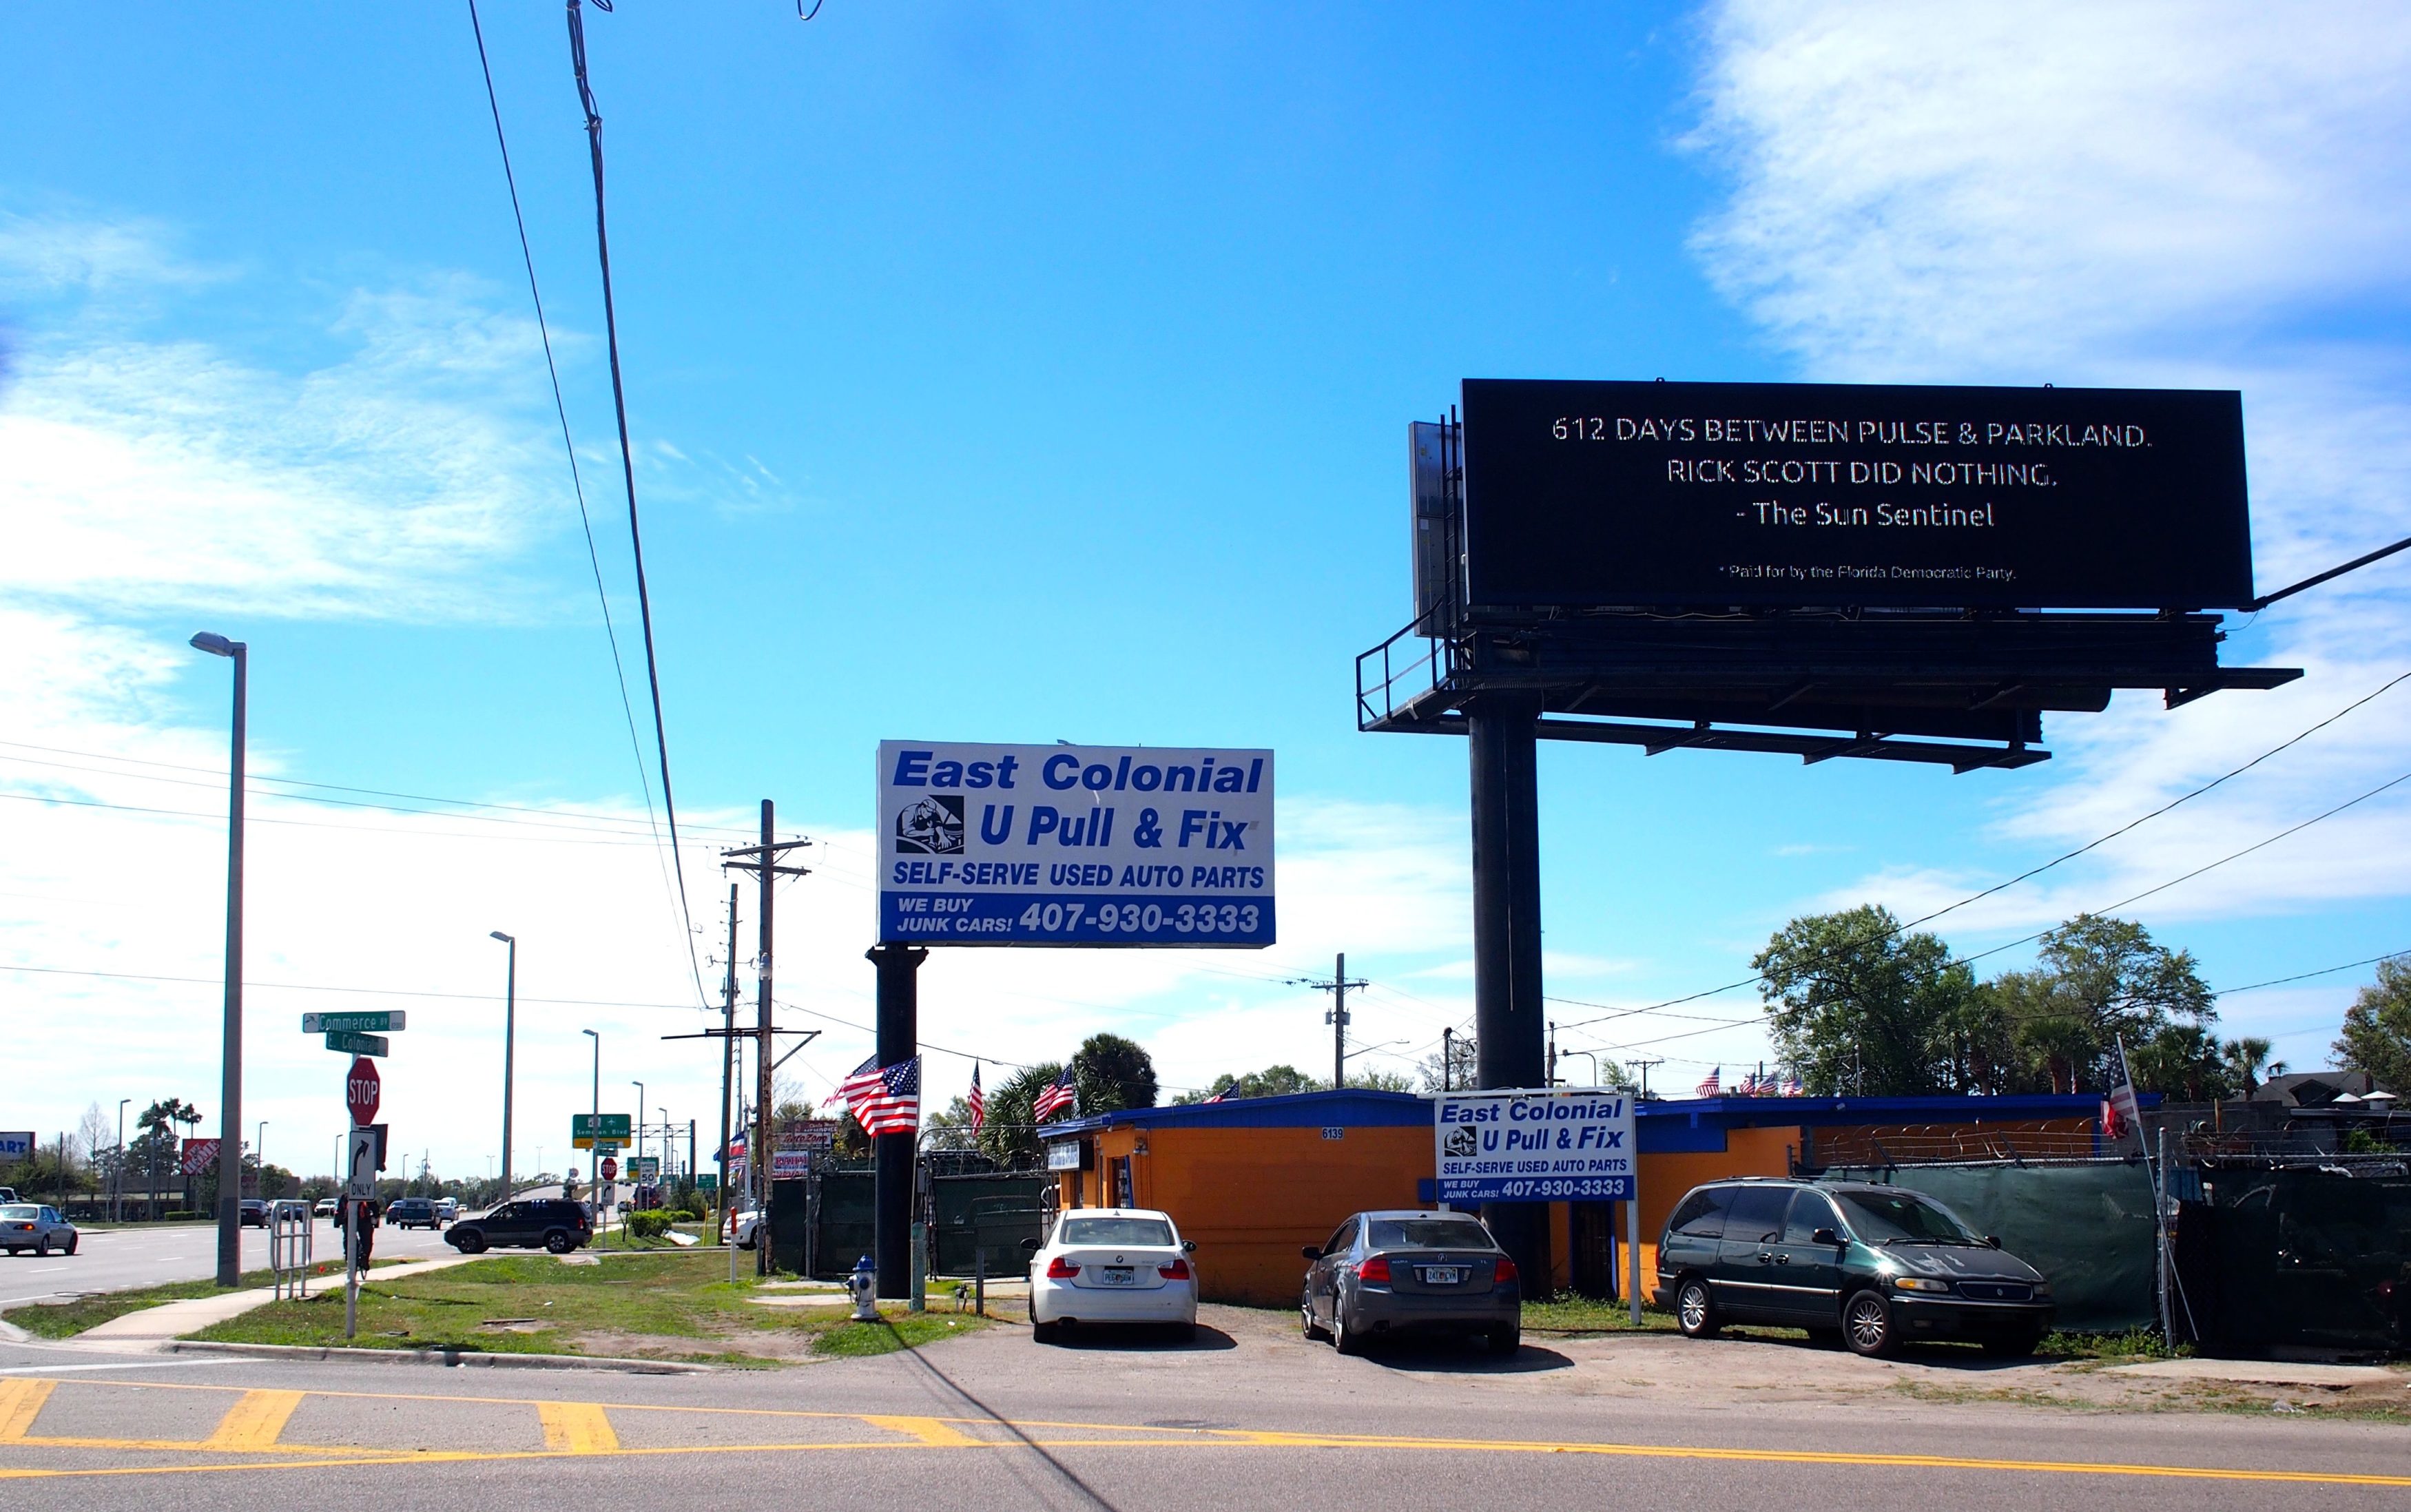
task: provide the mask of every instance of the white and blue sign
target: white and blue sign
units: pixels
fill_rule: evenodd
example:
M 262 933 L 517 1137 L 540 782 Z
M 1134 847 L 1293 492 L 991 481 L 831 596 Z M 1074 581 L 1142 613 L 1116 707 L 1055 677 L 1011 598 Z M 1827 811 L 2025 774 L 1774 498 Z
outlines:
M 1261 948 L 1275 943 L 1274 768 L 1270 750 L 886 741 L 878 753 L 879 939 L 929 945 L 1042 945 Z
M 1636 1151 L 1632 1103 L 1626 1092 L 1591 1089 L 1448 1092 L 1435 1097 L 1436 1199 L 1451 1203 L 1530 1200 L 1629 1200 L 1636 1195 Z
M 31 1131 L 0 1131 L 0 1164 L 8 1164 L 30 1158 L 35 1154 L 37 1135 Z

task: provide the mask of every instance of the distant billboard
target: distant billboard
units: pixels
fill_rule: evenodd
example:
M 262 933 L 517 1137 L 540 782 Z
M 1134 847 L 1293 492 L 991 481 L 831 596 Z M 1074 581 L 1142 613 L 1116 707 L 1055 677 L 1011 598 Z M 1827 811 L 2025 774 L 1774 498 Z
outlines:
M 0 1131 L 0 1166 L 9 1165 L 31 1158 L 35 1152 L 37 1137 L 33 1131 Z
M 1475 611 L 1664 604 L 2192 609 L 2242 605 L 2253 593 L 2241 396 L 2231 391 L 1822 385 L 1468 380 L 1463 386 L 1466 601 Z
M 927 945 L 1262 947 L 1274 943 L 1274 770 L 1270 750 L 888 741 L 879 747 L 877 777 L 879 939 Z

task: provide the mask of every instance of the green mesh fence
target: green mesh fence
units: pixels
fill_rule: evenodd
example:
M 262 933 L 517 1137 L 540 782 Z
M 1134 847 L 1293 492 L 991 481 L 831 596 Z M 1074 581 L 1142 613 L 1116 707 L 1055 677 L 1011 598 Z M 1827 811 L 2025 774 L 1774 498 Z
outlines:
M 1921 1165 L 1876 1170 L 1828 1169 L 1823 1177 L 1896 1185 L 1930 1196 L 1954 1211 L 1979 1232 L 1998 1237 L 2006 1250 L 2031 1264 L 2051 1282 L 2058 1308 L 2057 1326 L 2067 1330 L 2117 1332 L 2157 1323 L 2151 1180 L 2141 1164 L 2110 1161 L 2050 1165 Z
M 2199 1171 L 2199 1199 L 2181 1202 L 2174 1250 L 2195 1333 L 2207 1353 L 2253 1354 L 2286 1349 L 2374 1355 L 2411 1351 L 2411 1175 L 2401 1162 L 2344 1162 L 2323 1169 L 2204 1161 Z

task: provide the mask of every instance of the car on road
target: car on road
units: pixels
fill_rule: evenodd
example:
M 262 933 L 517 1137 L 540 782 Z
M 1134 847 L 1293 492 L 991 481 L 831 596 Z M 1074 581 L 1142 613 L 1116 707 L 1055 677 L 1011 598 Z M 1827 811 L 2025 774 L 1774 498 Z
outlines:
M 434 1199 L 434 1204 L 438 1217 L 445 1223 L 453 1222 L 459 1215 L 460 1205 L 458 1199 L 448 1197 Z
M 338 1199 L 333 1197 L 326 1197 L 317 1200 L 312 1209 L 314 1215 L 325 1217 L 331 1225 L 339 1223 L 340 1212 Z
M 592 1238 L 592 1225 L 579 1203 L 559 1199 L 525 1199 L 501 1204 L 488 1213 L 460 1218 L 443 1237 L 463 1254 L 478 1254 L 491 1247 L 540 1247 L 559 1255 L 585 1246 Z
M 404 1197 L 396 1199 L 386 1211 L 384 1222 L 399 1228 L 422 1228 L 440 1230 L 444 1224 L 433 1200 L 428 1199 Z
M 1746 1178 L 1697 1186 L 1673 1210 L 1658 1243 L 1657 1301 L 1671 1307 L 1684 1334 L 1709 1338 L 1729 1323 L 1804 1327 L 1814 1340 L 1840 1343 L 1862 1356 L 1886 1356 L 1911 1340 L 1953 1339 L 1976 1343 L 1994 1355 L 2026 1356 L 2052 1328 L 2056 1310 L 2049 1282 L 2037 1270 L 1978 1233 L 1943 1204 L 1912 1191 L 1890 1185 Z
M 297 1218 L 306 1222 L 311 1215 L 311 1208 L 309 1204 L 299 1199 L 278 1199 L 269 1204 L 269 1216 L 271 1222 Z
M 1410 1335 L 1458 1334 L 1482 1337 L 1496 1351 L 1511 1353 L 1520 1346 L 1521 1283 L 1517 1268 L 1483 1224 L 1470 1214 L 1418 1210 L 1361 1212 L 1345 1220 L 1322 1244 L 1301 1251 L 1309 1263 L 1300 1301 L 1302 1329 L 1308 1339 L 1329 1339 L 1341 1354 L 1358 1354 L 1373 1341 Z
M 1198 1290 L 1192 1243 L 1182 1241 L 1169 1214 L 1149 1209 L 1074 1209 L 1059 1215 L 1045 1242 L 1024 1241 L 1031 1249 L 1030 1315 L 1034 1341 L 1056 1342 L 1069 1328 L 1103 1324 L 1148 1324 L 1167 1326 L 1184 1337 L 1194 1337 Z
M 80 1236 L 77 1228 L 48 1205 L 10 1203 L 0 1206 L 0 1248 L 12 1258 L 30 1250 L 38 1257 L 47 1257 L 55 1249 L 71 1256 L 77 1252 Z
M 733 1242 L 737 1248 L 750 1250 L 755 1246 L 763 1214 L 759 1211 L 748 1210 L 736 1214 L 733 1221 Z
M 0 1204 L 14 1204 L 22 1200 L 13 1187 L 0 1186 Z
M 239 1204 L 239 1225 L 242 1227 L 267 1227 L 269 1222 L 269 1208 L 264 1201 L 257 1199 L 241 1199 Z

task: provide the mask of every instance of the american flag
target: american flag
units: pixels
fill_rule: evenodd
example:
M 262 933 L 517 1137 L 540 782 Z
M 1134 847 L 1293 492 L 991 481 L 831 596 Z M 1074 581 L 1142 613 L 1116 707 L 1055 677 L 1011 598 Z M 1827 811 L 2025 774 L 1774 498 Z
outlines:
M 975 1061 L 970 1090 L 966 1100 L 971 1118 L 970 1132 L 976 1137 L 984 1125 L 986 1102 L 982 1083 L 979 1065 Z
M 1076 1112 L 1077 1097 L 1074 1067 L 1067 1065 L 1058 1078 L 1040 1093 L 1033 1102 L 1033 1121 L 1043 1121 L 1056 1112 L 1070 1107 Z
M 851 1109 L 863 1098 L 880 1089 L 882 1083 L 878 1057 L 875 1052 L 852 1072 L 837 1088 L 837 1097 Z
M 2102 1134 L 2121 1141 L 2131 1129 L 2141 1141 L 2138 1101 L 2121 1036 L 2113 1042 L 2109 1091 L 2102 1104 Z
M 1755 1071 L 1746 1072 L 1734 1090 L 1737 1096 L 1754 1098 L 1761 1095 L 1763 1083 L 1760 1073 Z
M 1218 1103 L 1229 1098 L 1235 1089 L 1235 1083 L 1231 1085 L 1216 1090 L 1203 1101 L 1206 1103 Z
M 1782 1096 L 1795 1098 L 1804 1096 L 1804 1087 L 1802 1080 L 1798 1072 L 1794 1069 L 1785 1081 L 1782 1091 Z
M 1703 1098 L 1717 1097 L 1720 1094 L 1721 1088 L 1720 1066 L 1712 1069 L 1705 1078 L 1698 1084 L 1697 1095 Z
M 877 1068 L 875 1054 L 868 1073 L 858 1069 L 840 1088 L 847 1093 L 849 1107 L 858 1124 L 869 1135 L 911 1134 L 918 1128 L 920 1063 L 917 1055 L 891 1066 Z

